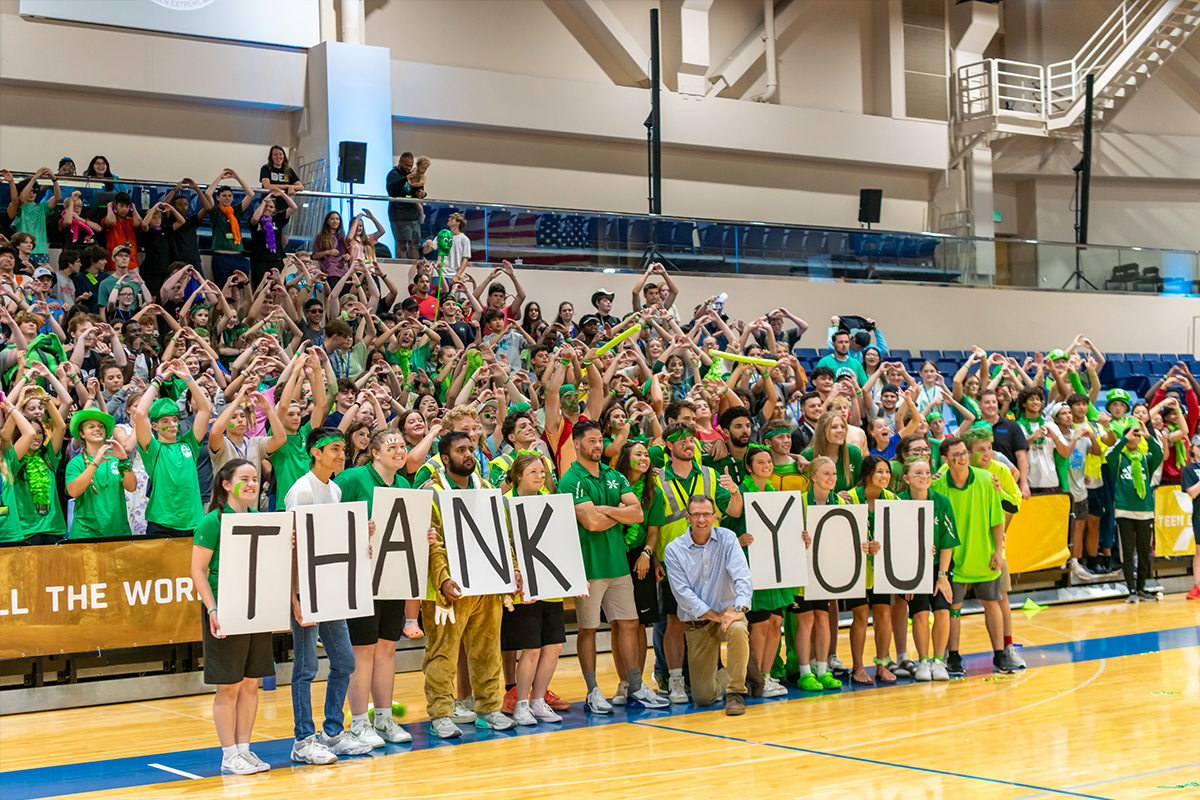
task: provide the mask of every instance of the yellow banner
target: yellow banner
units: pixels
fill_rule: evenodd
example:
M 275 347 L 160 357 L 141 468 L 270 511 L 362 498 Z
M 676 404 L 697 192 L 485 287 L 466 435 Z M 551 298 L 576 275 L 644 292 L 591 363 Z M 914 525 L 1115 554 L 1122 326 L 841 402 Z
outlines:
M 1156 489 L 1155 500 L 1155 552 L 1158 557 L 1177 556 L 1188 556 L 1195 554 L 1195 542 L 1192 524 L 1193 500 L 1176 486 L 1161 486 Z
M 199 599 L 190 578 L 191 538 L 177 538 L 0 548 L 0 658 L 72 653 L 200 640 Z
M 1071 557 L 1068 545 L 1068 521 L 1070 509 L 1070 499 L 1068 494 L 1036 495 L 1023 501 L 1019 512 L 1014 515 L 1007 530 L 1005 553 L 1010 574 L 1033 571 L 1061 566 Z

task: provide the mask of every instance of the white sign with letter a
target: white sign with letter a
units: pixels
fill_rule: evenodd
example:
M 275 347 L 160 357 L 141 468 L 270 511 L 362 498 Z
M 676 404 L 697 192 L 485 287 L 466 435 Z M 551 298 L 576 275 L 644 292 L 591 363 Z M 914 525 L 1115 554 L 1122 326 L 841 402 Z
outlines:
M 294 516 L 292 512 L 266 513 L 222 513 L 218 573 L 218 621 L 221 634 L 230 635 L 289 630 L 291 615 L 291 546 Z M 281 569 L 280 564 L 287 564 L 289 569 Z
M 299 506 L 295 510 L 299 597 L 304 623 L 346 619 L 372 615 L 374 608 L 371 590 L 371 565 L 367 505 L 365 501 Z
M 933 592 L 935 571 L 933 554 L 934 540 L 934 509 L 932 501 L 894 500 L 875 500 L 875 540 L 881 543 L 883 549 L 874 558 L 874 579 L 873 592 L 881 594 L 910 594 L 927 595 Z
M 523 580 L 523 596 L 528 600 L 558 599 L 587 593 L 587 581 L 572 496 L 563 494 L 505 497 L 517 561 Z
M 748 547 L 748 558 L 754 589 L 798 588 L 807 586 L 808 576 L 806 549 L 802 538 L 804 511 L 803 492 L 759 492 L 744 495 L 746 531 L 753 536 L 753 542 Z
M 809 580 L 805 587 L 804 599 L 813 600 L 862 598 L 866 596 L 866 555 L 859 546 L 868 539 L 867 510 L 866 505 L 810 505 L 807 509 L 807 529 L 813 541 L 808 551 Z
M 442 521 L 450 573 L 464 596 L 511 593 L 516 592 L 515 573 L 509 542 L 507 525 L 501 493 L 495 489 L 475 489 L 471 490 L 437 490 L 437 502 Z
M 372 500 L 372 519 L 376 529 L 371 566 L 372 576 L 372 590 L 374 598 L 400 600 L 423 599 L 426 593 L 429 553 L 428 531 L 432 514 L 433 494 L 426 490 L 375 487 Z

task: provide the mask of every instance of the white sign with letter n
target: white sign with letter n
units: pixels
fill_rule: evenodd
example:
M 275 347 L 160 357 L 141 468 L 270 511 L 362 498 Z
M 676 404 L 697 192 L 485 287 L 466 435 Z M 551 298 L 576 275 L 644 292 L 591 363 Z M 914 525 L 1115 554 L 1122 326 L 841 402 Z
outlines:
M 437 490 L 437 502 L 443 525 L 445 543 L 451 576 L 459 586 L 464 596 L 511 593 L 516 591 L 515 574 L 501 494 L 497 489 L 475 489 L 471 490 Z

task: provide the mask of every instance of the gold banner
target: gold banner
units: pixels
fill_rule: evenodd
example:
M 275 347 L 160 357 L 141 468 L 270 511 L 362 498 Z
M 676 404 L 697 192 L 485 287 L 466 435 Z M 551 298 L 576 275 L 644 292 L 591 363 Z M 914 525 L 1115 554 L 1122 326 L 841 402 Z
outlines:
M 1155 494 L 1155 549 L 1157 557 L 1188 556 L 1195 554 L 1195 542 L 1192 524 L 1193 502 L 1178 486 L 1159 486 Z
M 1071 557 L 1068 545 L 1068 521 L 1070 510 L 1070 496 L 1065 494 L 1035 496 L 1023 501 L 1019 512 L 1014 515 L 1007 530 L 1005 553 L 1010 573 L 1028 572 L 1062 566 Z
M 190 578 L 191 538 L 176 538 L 70 544 L 50 546 L 0 548 L 0 658 L 72 653 L 200 640 L 199 598 Z

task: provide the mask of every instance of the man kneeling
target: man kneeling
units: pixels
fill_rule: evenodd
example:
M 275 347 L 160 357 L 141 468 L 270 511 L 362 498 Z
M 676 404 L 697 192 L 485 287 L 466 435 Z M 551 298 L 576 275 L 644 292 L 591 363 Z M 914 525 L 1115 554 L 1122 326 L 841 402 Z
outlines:
M 744 714 L 747 683 L 761 687 L 763 676 L 750 652 L 748 629 L 745 614 L 751 607 L 752 583 L 748 564 L 735 534 L 726 528 L 712 527 L 716 509 L 712 500 L 704 495 L 693 495 L 688 505 L 689 532 L 671 542 L 665 549 L 665 564 L 670 586 L 678 602 L 679 618 L 684 622 L 693 702 L 698 706 L 711 705 L 725 692 L 725 714 L 731 716 Z M 727 645 L 726 668 L 717 669 L 721 642 Z

